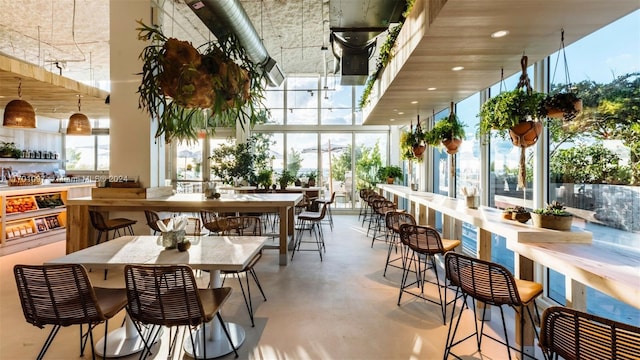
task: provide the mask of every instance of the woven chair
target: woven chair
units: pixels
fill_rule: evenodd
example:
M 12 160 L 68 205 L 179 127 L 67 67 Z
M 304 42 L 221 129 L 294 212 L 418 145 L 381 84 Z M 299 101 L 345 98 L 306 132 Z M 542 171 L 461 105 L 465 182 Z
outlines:
M 222 270 L 221 274 L 226 275 L 231 274 L 237 277 L 249 316 L 251 321 L 252 327 L 255 327 L 253 306 L 251 296 L 251 290 L 248 275 L 251 275 L 262 296 L 264 301 L 268 301 L 267 300 L 254 267 L 261 258 L 263 251 L 259 251 L 249 262 L 243 269 L 235 271 L 230 271 Z M 227 222 L 230 226 L 223 231 L 223 235 L 258 236 L 262 236 L 262 225 L 260 217 L 252 216 L 239 216 L 234 218 L 230 217 L 226 218 Z M 243 273 L 245 277 L 246 293 L 240 276 Z
M 114 289 L 93 287 L 83 266 L 78 264 L 68 264 L 66 265 L 46 265 L 42 266 L 28 265 L 14 265 L 14 273 L 18 291 L 25 319 L 29 323 L 42 329 L 48 324 L 53 326 L 36 359 L 42 359 L 61 327 L 80 325 L 80 356 L 83 356 L 87 341 L 91 343 L 92 359 L 96 359 L 93 338 L 93 329 L 100 323 L 105 323 L 103 355 L 106 353 L 108 326 L 108 321 L 124 308 L 127 302 L 125 289 Z M 85 324 L 89 327 L 86 332 L 82 329 Z
M 220 214 L 216 212 L 208 210 L 200 210 L 200 217 L 202 221 L 202 226 L 209 231 L 209 235 L 216 234 L 222 234 L 223 231 L 228 230 L 231 226 L 231 224 L 228 224 L 226 219 L 228 218 L 227 214 Z
M 170 327 L 169 358 L 173 358 L 173 352 L 177 343 L 179 328 L 183 327 L 189 330 L 189 336 L 194 352 L 197 347 L 195 341 L 194 331 L 197 326 L 202 325 L 203 354 L 197 354 L 196 358 L 207 358 L 205 341 L 208 338 L 206 324 L 217 317 L 232 348 L 237 358 L 238 353 L 220 313 L 220 309 L 229 297 L 232 289 L 227 287 L 212 289 L 198 289 L 192 269 L 186 265 L 163 266 L 159 265 L 126 265 L 124 271 L 128 304 L 128 312 L 144 342 L 144 348 L 140 358 L 144 359 L 151 354 L 151 346 L 157 339 L 163 326 Z M 143 325 L 154 325 L 151 331 L 143 331 Z M 177 328 L 173 334 L 173 327 Z
M 400 237 L 402 243 L 406 248 L 404 252 L 406 257 L 403 263 L 403 272 L 398 300 L 398 305 L 400 305 L 403 292 L 427 301 L 431 302 L 440 306 L 443 319 L 443 324 L 446 324 L 446 306 L 450 303 L 455 301 L 456 297 L 447 303 L 447 287 L 444 281 L 441 284 L 438 272 L 438 267 L 434 256 L 439 255 L 443 256 L 454 249 L 462 243 L 458 240 L 454 240 L 442 239 L 439 233 L 433 227 L 417 225 L 407 223 L 401 225 L 399 229 Z M 424 294 L 424 287 L 426 281 L 436 285 L 438 290 L 439 301 L 435 301 Z M 415 268 L 416 277 L 416 281 L 411 283 L 407 283 L 409 273 L 412 266 Z M 429 269 L 433 270 L 435 277 L 435 281 L 427 280 L 426 273 Z M 409 289 L 415 286 L 419 288 L 419 293 Z
M 462 295 L 464 306 L 468 297 L 472 298 L 475 305 L 475 301 L 479 301 L 487 305 L 499 306 L 504 334 L 504 341 L 485 333 L 483 320 L 478 334 L 477 322 L 474 333 L 455 342 L 456 332 L 462 316 L 462 307 L 454 328 L 453 319 L 455 315 L 455 306 L 453 307 L 445 351 L 445 360 L 449 354 L 457 356 L 450 351 L 453 347 L 475 335 L 479 352 L 483 335 L 506 346 L 509 359 L 511 359 L 511 349 L 519 351 L 521 360 L 524 356 L 533 357 L 524 352 L 523 338 L 520 339 L 521 348 L 517 349 L 509 343 L 504 315 L 503 306 L 509 306 L 522 314 L 525 308 L 532 325 L 536 323 L 531 312 L 530 305 L 535 309 L 537 319 L 540 319 L 535 300 L 543 291 L 542 284 L 531 281 L 515 279 L 508 269 L 501 265 L 452 252 L 448 252 L 445 256 L 445 266 L 447 278 L 453 286 L 457 286 Z M 482 317 L 478 317 L 476 306 L 473 306 L 474 319 L 484 319 L 487 307 L 483 308 Z M 520 324 L 520 335 L 524 334 L 524 315 Z M 533 325 L 536 338 L 539 334 Z
M 104 232 L 106 235 L 105 241 L 109 241 L 109 231 L 113 231 L 113 237 L 126 235 L 126 230 L 128 230 L 130 235 L 133 235 L 133 226 L 138 221 L 124 218 L 105 219 L 100 212 L 93 210 L 89 210 L 90 220 L 93 227 L 98 231 L 98 235 L 96 239 L 96 244 L 100 244 L 102 235 Z
M 371 247 L 373 247 L 375 241 L 381 241 L 388 242 L 389 238 L 389 232 L 385 224 L 385 216 L 388 211 L 397 211 L 397 205 L 392 201 L 388 200 L 384 197 L 380 197 L 372 202 L 372 206 L 373 212 L 371 220 L 369 224 L 369 228 L 366 235 L 368 235 L 370 229 L 373 228 L 373 233 Z
M 295 227 L 296 231 L 295 239 L 291 259 L 292 261 L 296 251 L 318 251 L 321 262 L 323 259 L 323 252 L 326 252 L 324 241 L 324 237 L 321 224 L 326 215 L 327 204 L 319 204 L 319 211 L 304 211 L 299 214 L 297 218 Z M 314 237 L 314 241 L 307 241 L 303 240 L 304 230 L 309 230 Z M 317 248 L 318 249 L 302 249 L 301 247 L 302 243 L 315 243 Z
M 386 273 L 388 266 L 404 269 L 404 265 L 395 265 L 394 263 L 398 261 L 403 261 L 405 257 L 404 254 L 404 247 L 400 246 L 400 229 L 401 225 L 406 224 L 416 225 L 416 221 L 412 214 L 403 211 L 395 210 L 393 211 L 388 211 L 385 216 L 385 223 L 388 230 L 391 234 L 389 241 L 389 246 L 383 276 L 386 276 Z M 391 255 L 394 249 L 397 251 L 398 246 L 401 250 L 401 256 L 391 260 Z
M 144 210 L 145 216 L 147 223 L 148 226 L 154 231 L 154 235 L 161 232 L 161 230 L 158 226 L 157 223 L 160 219 L 158 213 L 154 211 L 148 210 Z M 169 218 L 162 219 L 162 220 L 166 225 L 170 219 Z
M 638 359 L 640 355 L 640 328 L 635 326 L 600 317 L 565 307 L 555 306 L 546 309 L 542 315 L 539 345 L 549 359 L 556 359 L 560 356 L 565 359 L 569 360 L 630 359 Z
M 370 221 L 373 214 L 372 205 L 373 200 L 377 198 L 385 198 L 373 190 L 369 190 L 365 192 L 363 200 L 362 222 L 363 228 L 365 222 Z

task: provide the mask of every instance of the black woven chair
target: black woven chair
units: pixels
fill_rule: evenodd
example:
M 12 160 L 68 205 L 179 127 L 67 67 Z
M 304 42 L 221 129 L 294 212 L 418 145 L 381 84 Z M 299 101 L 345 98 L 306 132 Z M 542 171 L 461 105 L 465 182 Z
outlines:
M 206 334 L 206 324 L 217 317 L 237 358 L 238 354 L 219 311 L 230 295 L 232 289 L 227 287 L 212 289 L 198 289 L 192 269 L 186 265 L 161 266 L 157 265 L 126 265 L 124 270 L 128 305 L 127 310 L 145 344 L 143 351 L 139 358 L 144 359 L 151 354 L 151 346 L 160 334 L 161 326 L 170 327 L 170 341 L 169 358 L 173 358 L 173 352 L 178 339 L 179 327 L 184 327 L 188 329 L 192 347 L 195 353 L 196 346 L 194 334 L 192 330 L 199 325 L 203 326 L 203 334 Z M 203 354 L 195 354 L 197 358 L 207 359 L 206 345 L 202 344 Z M 151 331 L 143 331 L 143 324 L 156 325 Z M 207 336 L 202 335 L 202 342 L 207 341 Z M 173 335 L 173 327 L 178 327 Z
M 538 320 L 540 317 L 534 300 L 543 293 L 543 285 L 532 281 L 515 279 L 508 269 L 501 265 L 452 252 L 448 252 L 445 256 L 445 266 L 447 279 L 462 293 L 463 304 L 454 328 L 453 321 L 455 313 L 455 306 L 453 307 L 444 356 L 445 360 L 449 355 L 458 356 L 452 353 L 451 349 L 460 343 L 472 337 L 476 337 L 478 349 L 480 352 L 482 337 L 487 337 L 506 346 L 509 360 L 511 357 L 511 349 L 519 351 L 521 360 L 524 356 L 533 357 L 524 352 L 523 338 L 520 339 L 521 348 L 517 349 L 509 343 L 503 308 L 506 305 L 523 314 L 525 308 L 537 338 L 538 336 L 530 306 L 534 307 Z M 469 296 L 473 299 L 474 319 L 485 319 L 487 306 L 483 307 L 482 316 L 478 318 L 475 301 L 479 301 L 487 305 L 499 306 L 504 334 L 504 340 L 492 336 L 484 332 L 485 321 L 481 321 L 480 331 L 476 323 L 475 332 L 455 342 L 456 332 L 462 316 L 462 310 Z M 520 334 L 523 335 L 525 315 L 520 323 Z
M 406 257 L 403 261 L 403 272 L 398 300 L 398 305 L 400 305 L 403 292 L 419 298 L 439 305 L 441 309 L 444 325 L 446 322 L 446 307 L 449 303 L 454 302 L 456 298 L 447 303 L 447 287 L 445 281 L 441 282 L 438 273 L 438 268 L 435 258 L 436 254 L 442 256 L 451 251 L 462 243 L 458 240 L 442 239 L 439 233 L 433 227 L 417 225 L 407 223 L 401 225 L 399 230 L 401 242 L 407 248 L 403 251 Z M 439 297 L 437 302 L 424 294 L 424 286 L 426 282 L 436 284 Z M 409 283 L 407 281 L 412 267 L 414 267 L 416 275 L 416 281 Z M 427 280 L 426 273 L 429 269 L 433 270 L 435 277 L 435 281 Z M 410 289 L 414 287 L 418 287 L 419 292 Z
M 387 228 L 391 235 L 389 241 L 389 246 L 383 276 L 386 276 L 386 273 L 388 266 L 404 269 L 404 265 L 395 265 L 394 263 L 398 261 L 403 261 L 405 257 L 404 254 L 404 247 L 400 245 L 400 225 L 407 224 L 416 225 L 415 218 L 410 214 L 402 210 L 396 210 L 392 211 L 388 211 L 385 216 L 385 223 Z M 398 246 L 401 250 L 401 255 L 391 260 L 391 255 L 394 249 L 397 251 Z
M 560 355 L 563 359 L 572 360 L 629 359 L 638 359 L 640 355 L 640 328 L 635 326 L 600 317 L 565 307 L 555 306 L 546 309 L 542 315 L 539 345 L 549 359 L 557 359 Z
M 91 343 L 92 359 L 96 359 L 93 338 L 93 329 L 100 323 L 105 323 L 103 354 L 106 354 L 108 327 L 108 321 L 124 308 L 127 302 L 125 289 L 116 289 L 93 287 L 83 266 L 78 264 L 68 264 L 64 265 L 14 265 L 14 274 L 24 315 L 27 322 L 42 329 L 47 325 L 54 325 L 36 359 L 42 359 L 61 327 L 80 325 L 80 356 L 83 356 L 87 341 Z M 85 324 L 89 327 L 86 332 L 82 329 Z
M 89 210 L 90 220 L 93 227 L 98 231 L 98 235 L 96 239 L 96 244 L 100 244 L 103 232 L 105 235 L 105 241 L 109 241 L 109 232 L 113 230 L 113 237 L 126 235 L 126 231 L 128 230 L 130 235 L 133 235 L 133 226 L 138 221 L 124 218 L 105 219 L 100 212 L 93 210 Z
M 251 290 L 249 280 L 249 274 L 252 277 L 262 296 L 264 301 L 268 301 L 267 300 L 254 267 L 261 258 L 262 250 L 255 255 L 243 269 L 235 271 L 222 270 L 220 274 L 227 275 L 233 275 L 237 277 L 249 316 L 253 327 L 255 326 L 254 319 L 253 303 L 251 297 Z M 260 217 L 254 216 L 239 216 L 237 217 L 226 217 L 226 223 L 230 226 L 223 230 L 223 235 L 258 236 L 262 236 L 262 223 Z M 245 277 L 246 291 L 241 279 L 243 273 Z

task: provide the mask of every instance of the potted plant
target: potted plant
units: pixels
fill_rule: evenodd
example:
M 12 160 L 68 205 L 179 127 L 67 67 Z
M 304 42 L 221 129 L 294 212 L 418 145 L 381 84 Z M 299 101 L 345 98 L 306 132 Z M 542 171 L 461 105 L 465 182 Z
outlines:
M 503 210 L 503 218 L 509 220 L 515 220 L 522 223 L 526 223 L 531 217 L 530 212 L 523 207 L 519 206 L 509 207 Z
M 14 158 L 19 159 L 22 155 L 22 151 L 17 148 L 14 142 L 2 142 L 0 146 L 0 157 L 5 158 Z
M 294 182 L 297 178 L 288 170 L 284 170 L 281 174 L 278 180 L 279 183 L 282 190 L 286 189 L 287 185 Z
M 403 178 L 403 172 L 401 168 L 397 166 L 392 165 L 390 166 L 385 166 L 378 169 L 377 174 L 378 177 L 381 182 L 386 180 L 387 184 L 393 184 L 396 178 Z
M 272 177 L 273 173 L 272 169 L 268 169 L 266 168 L 258 171 L 258 173 L 256 177 L 256 181 L 259 186 L 263 186 L 264 189 L 269 189 L 272 183 Z
M 574 92 L 558 92 L 558 93 L 547 95 L 541 103 L 542 109 L 540 111 L 546 113 L 546 117 L 562 119 L 569 121 L 573 119 L 582 109 L 582 101 Z
M 461 143 L 465 136 L 464 124 L 460 122 L 454 111 L 454 103 L 451 101 L 450 108 L 450 114 L 447 118 L 437 122 L 434 126 L 426 135 L 426 141 L 431 145 L 437 145 L 442 144 L 447 149 L 446 152 L 451 155 L 456 154 Z
M 539 227 L 557 230 L 567 231 L 571 230 L 571 226 L 573 219 L 573 215 L 565 210 L 565 205 L 555 200 L 548 204 L 543 208 L 534 210 L 531 216 L 534 227 Z
M 253 63 L 240 43 L 232 33 L 213 42 L 207 42 L 197 50 L 188 42 L 166 37 L 158 27 L 148 26 L 140 22 L 138 39 L 151 42 L 143 50 L 140 56 L 143 63 L 141 84 L 138 89 L 139 96 L 139 107 L 148 111 L 152 119 L 158 121 L 156 137 L 164 136 L 167 143 L 174 139 L 185 140 L 197 140 L 202 129 L 213 132 L 216 126 L 234 126 L 238 121 L 243 128 L 245 123 L 252 126 L 259 118 L 261 103 L 266 83 L 259 64 Z
M 312 170 L 307 173 L 308 182 L 307 183 L 309 187 L 314 187 L 316 186 L 317 172 L 316 170 Z
M 422 162 L 422 155 L 426 149 L 426 135 L 423 131 L 420 124 L 418 115 L 418 123 L 414 131 L 412 123 L 409 131 L 406 131 L 401 134 L 400 142 L 401 148 L 401 155 L 403 159 L 408 160 L 414 160 L 418 162 Z

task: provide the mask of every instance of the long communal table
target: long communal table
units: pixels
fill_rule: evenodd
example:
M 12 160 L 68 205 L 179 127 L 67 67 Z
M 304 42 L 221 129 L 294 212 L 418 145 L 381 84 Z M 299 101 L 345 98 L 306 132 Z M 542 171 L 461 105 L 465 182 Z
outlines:
M 287 253 L 288 242 L 294 233 L 294 206 L 304 198 L 300 193 L 232 194 L 224 194 L 218 199 L 207 199 L 200 193 L 193 194 L 181 194 L 149 199 L 96 199 L 88 197 L 67 200 L 67 253 L 71 253 L 88 247 L 94 244 L 89 214 L 90 209 L 96 210 L 107 213 L 118 211 L 140 211 L 147 210 L 177 212 L 197 212 L 202 209 L 224 212 L 253 213 L 261 213 L 272 212 L 278 214 L 280 223 L 279 232 L 279 265 L 287 265 L 289 257 Z

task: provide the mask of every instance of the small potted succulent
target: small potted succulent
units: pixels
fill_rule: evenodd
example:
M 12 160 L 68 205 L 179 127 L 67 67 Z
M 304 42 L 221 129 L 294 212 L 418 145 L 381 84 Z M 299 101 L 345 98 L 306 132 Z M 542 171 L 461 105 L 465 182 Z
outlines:
M 503 218 L 509 220 L 515 220 L 522 223 L 526 223 L 531 217 L 530 212 L 523 207 L 519 206 L 509 207 L 503 210 Z
M 564 204 L 554 200 L 543 208 L 534 210 L 530 217 L 532 218 L 534 227 L 539 227 L 557 230 L 566 231 L 571 230 L 571 226 L 573 219 L 573 215 L 565 210 Z

